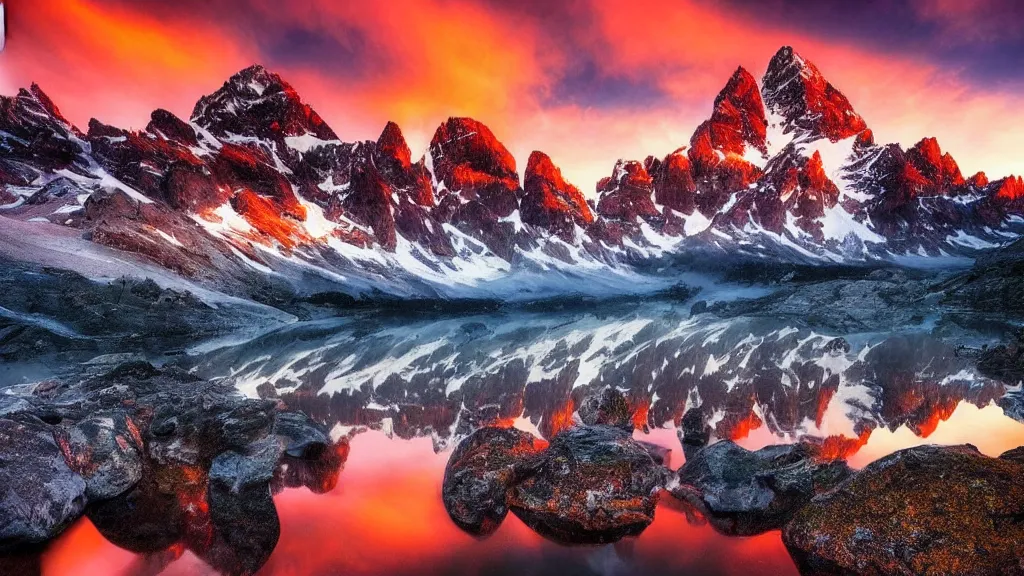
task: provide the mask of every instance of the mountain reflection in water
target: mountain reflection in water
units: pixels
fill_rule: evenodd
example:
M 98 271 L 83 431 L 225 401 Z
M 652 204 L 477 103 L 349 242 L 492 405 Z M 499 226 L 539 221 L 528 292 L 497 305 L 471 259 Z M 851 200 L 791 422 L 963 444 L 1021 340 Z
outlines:
M 278 544 L 259 574 L 274 575 L 324 574 L 373 575 L 580 574 L 611 576 L 641 574 L 687 575 L 798 574 L 776 531 L 748 539 L 722 536 L 708 526 L 691 526 L 669 495 L 663 493 L 654 522 L 639 538 L 603 547 L 566 548 L 544 540 L 511 515 L 491 538 L 479 541 L 461 532 L 447 517 L 439 495 L 447 453 L 435 454 L 429 437 L 409 440 L 390 439 L 380 432 L 370 431 L 356 436 L 336 489 L 320 496 L 304 488 L 287 489 L 274 497 L 282 529 Z M 895 450 L 924 443 L 972 443 L 991 456 L 1024 443 L 1024 426 L 1002 414 L 1002 410 L 992 404 L 981 409 L 964 402 L 924 440 L 905 427 L 876 431 L 849 462 L 858 468 Z M 51 546 L 42 559 L 43 575 L 54 576 L 88 573 L 130 576 L 138 573 L 139 557 L 104 540 L 88 520 L 82 520 Z M 186 552 L 161 571 L 161 575 L 210 574 L 217 573 L 193 553 Z M 636 436 L 672 449 L 670 465 L 675 468 L 684 462 L 675 430 L 657 429 Z M 777 439 L 763 427 L 738 442 L 748 448 L 759 448 Z

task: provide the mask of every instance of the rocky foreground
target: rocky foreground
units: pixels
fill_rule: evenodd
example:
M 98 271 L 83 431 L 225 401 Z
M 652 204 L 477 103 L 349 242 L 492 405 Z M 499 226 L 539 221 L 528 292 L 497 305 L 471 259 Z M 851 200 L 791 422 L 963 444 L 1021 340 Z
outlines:
M 175 369 L 162 370 L 142 362 L 122 364 L 111 371 L 76 381 L 48 381 L 0 395 L 0 516 L 0 573 L 8 568 L 7 554 L 24 554 L 55 537 L 76 520 L 86 515 L 104 537 L 123 548 L 140 554 L 137 570 L 155 573 L 187 549 L 224 574 L 252 574 L 261 567 L 275 547 L 280 532 L 272 495 L 285 487 L 304 486 L 319 493 L 333 489 L 348 452 L 347 437 L 335 443 L 318 424 L 274 401 L 247 399 L 230 386 L 205 381 Z M 15 573 L 38 572 L 38 557 L 28 554 Z
M 1024 469 L 1020 448 L 993 459 L 981 454 L 971 445 L 943 447 L 927 446 L 903 450 L 875 462 L 835 490 L 816 497 L 782 531 L 785 544 L 805 574 L 908 575 L 997 575 L 1024 574 L 1024 486 L 1019 482 Z
M 972 446 L 923 446 L 899 451 L 855 472 L 811 441 L 750 451 L 726 441 L 695 449 L 680 470 L 671 471 L 641 443 L 631 438 L 632 426 L 615 421 L 616 393 L 605 394 L 598 409 L 583 411 L 587 418 L 555 436 L 547 448 L 525 431 L 492 427 L 479 430 L 458 446 L 447 467 L 443 490 L 444 504 L 455 523 L 474 536 L 485 537 L 493 533 L 509 509 L 538 533 L 561 544 L 599 544 L 639 535 L 654 519 L 655 505 L 664 492 L 676 497 L 693 522 L 708 522 L 718 531 L 732 537 L 782 529 L 784 542 L 802 574 L 858 576 L 961 575 L 1024 575 L 1024 485 L 1019 484 L 1024 468 L 1024 447 L 994 458 L 983 455 Z

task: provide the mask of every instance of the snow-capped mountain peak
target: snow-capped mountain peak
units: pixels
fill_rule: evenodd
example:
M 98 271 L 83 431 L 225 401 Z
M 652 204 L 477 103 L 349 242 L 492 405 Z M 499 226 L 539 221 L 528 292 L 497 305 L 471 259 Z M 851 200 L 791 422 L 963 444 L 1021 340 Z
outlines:
M 907 150 L 896 144 L 879 145 L 844 95 L 810 62 L 786 46 L 773 57 L 760 84 L 742 66 L 732 73 L 688 143 L 661 157 L 618 161 L 590 199 L 562 175 L 554 158 L 535 150 L 521 180 L 513 154 L 485 124 L 470 118 L 449 118 L 439 125 L 424 156 L 416 162 L 399 125 L 389 121 L 376 140 L 344 142 L 282 77 L 257 65 L 244 69 L 197 103 L 189 123 L 164 110 L 155 110 L 145 130 L 132 132 L 91 120 L 87 135 L 70 124 L 37 85 L 0 100 L 0 204 L 6 216 L 79 228 L 92 242 L 136 253 L 190 278 L 208 278 L 248 297 L 253 286 L 279 282 L 307 291 L 433 296 L 531 297 L 553 292 L 658 289 L 673 281 L 636 272 L 661 268 L 655 260 L 711 250 L 734 256 L 822 263 L 969 255 L 1010 242 L 1024 231 L 1024 181 L 1013 177 L 990 182 L 983 173 L 965 180 L 954 159 L 929 137 Z
M 272 139 L 310 135 L 321 140 L 338 140 L 337 135 L 309 105 L 303 102 L 293 87 L 278 75 L 257 64 L 249 67 L 235 74 L 217 91 L 200 99 L 193 110 L 191 121 L 219 137 L 231 135 Z
M 834 142 L 856 135 L 867 128 L 865 121 L 855 111 L 845 95 L 828 82 L 816 66 L 801 56 L 789 46 L 784 46 L 772 58 L 762 79 L 762 94 L 769 113 L 780 117 L 783 121 L 783 133 L 796 133 L 798 137 L 809 139 L 826 138 Z

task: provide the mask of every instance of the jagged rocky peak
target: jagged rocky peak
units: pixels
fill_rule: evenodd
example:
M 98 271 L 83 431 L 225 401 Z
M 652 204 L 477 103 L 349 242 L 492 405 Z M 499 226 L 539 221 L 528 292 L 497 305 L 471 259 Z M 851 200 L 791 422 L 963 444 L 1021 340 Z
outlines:
M 796 226 L 820 242 L 824 240 L 820 218 L 837 203 L 840 192 L 837 186 L 826 174 L 820 153 L 816 151 L 809 156 L 791 153 L 783 153 L 776 156 L 767 165 L 764 177 L 757 189 L 739 194 L 735 203 L 720 223 L 729 223 L 738 228 L 743 228 L 749 220 L 776 234 L 782 234 L 786 229 L 791 217 Z
M 199 99 L 190 120 L 218 136 L 232 134 L 274 139 L 309 135 L 322 140 L 338 140 L 337 135 L 311 107 L 303 102 L 294 88 L 278 75 L 257 64 L 249 67 L 232 76 L 218 91 Z
M 64 117 L 53 102 L 36 83 L 32 83 L 29 89 L 20 89 L 17 95 L 12 97 L 0 96 L 0 126 L 6 131 L 17 134 L 23 130 L 30 129 L 47 128 L 57 133 L 64 135 L 71 133 L 80 135 L 79 131 Z
M 10 97 L 0 96 L 0 186 L 7 184 L 28 185 L 44 173 L 52 173 L 62 169 L 69 169 L 82 159 L 84 151 L 79 139 L 84 135 L 65 118 L 50 99 L 36 83 L 28 89 L 20 89 L 17 95 Z M 2 194 L 6 205 L 15 201 L 10 192 Z
M 962 187 L 966 182 L 956 162 L 948 152 L 943 154 L 935 137 L 924 138 L 907 152 L 908 159 L 921 174 L 925 178 L 936 188 L 935 192 L 942 192 L 954 187 Z
M 989 186 L 989 179 L 984 171 L 980 171 L 971 176 L 968 180 L 968 184 L 975 188 L 983 188 Z
M 376 144 L 376 149 L 379 155 L 383 157 L 391 158 L 402 166 L 407 167 L 411 165 L 411 151 L 405 139 L 400 127 L 393 121 L 389 121 L 379 137 Z
M 695 208 L 696 185 L 692 173 L 691 164 L 683 148 L 668 154 L 663 160 L 652 160 L 649 171 L 653 181 L 655 202 L 666 207 L 686 215 L 692 214 Z
M 147 132 L 169 140 L 173 140 L 187 145 L 194 146 L 198 144 L 197 136 L 194 128 L 186 122 L 182 120 L 172 113 L 163 109 L 156 109 L 151 114 L 151 119 L 146 128 Z
M 188 146 L 195 143 L 195 133 L 191 142 L 187 139 L 188 133 L 179 128 L 175 138 L 167 138 L 164 132 L 149 129 L 145 132 L 133 132 L 105 124 L 94 118 L 89 121 L 86 137 L 90 143 L 92 158 L 114 177 L 148 197 L 162 200 L 175 208 L 208 208 L 226 202 L 226 194 L 216 191 L 218 184 L 211 178 L 203 163 Z M 173 133 L 171 126 L 166 120 L 164 129 Z M 154 113 L 154 117 L 163 118 L 161 114 Z
M 105 138 L 115 138 L 127 136 L 130 132 L 117 127 L 105 124 L 95 118 L 89 119 L 87 135 L 88 139 Z
M 431 140 L 430 151 L 435 177 L 452 196 L 458 195 L 463 202 L 478 201 L 495 215 L 502 217 L 509 215 L 518 208 L 518 200 L 522 193 L 515 161 L 511 153 L 484 124 L 473 119 L 452 117 L 439 126 Z
M 768 152 L 766 139 L 767 123 L 764 104 L 756 81 L 752 75 L 740 66 L 716 98 L 711 118 L 698 127 L 691 139 L 690 157 L 694 162 L 715 163 L 718 153 L 743 156 L 748 154 L 748 148 L 752 148 L 764 156 Z
M 414 164 L 411 160 L 411 151 L 399 126 L 393 122 L 388 122 L 374 146 L 374 161 L 381 172 L 389 182 L 392 187 L 396 188 L 400 196 L 408 196 L 411 201 L 422 206 L 433 206 L 434 199 L 430 176 L 422 160 Z
M 546 153 L 534 150 L 529 157 L 524 178 L 524 195 L 520 207 L 522 222 L 542 227 L 569 241 L 575 240 L 575 229 L 577 225 L 583 227 L 593 223 L 594 217 L 581 191 L 575 186 L 565 181 L 560 170 Z
M 859 134 L 867 128 L 866 123 L 854 110 L 847 98 L 840 91 L 827 81 L 815 65 L 802 57 L 789 46 L 784 46 L 772 58 L 762 80 L 762 95 L 768 110 L 783 117 L 785 132 L 799 131 L 808 139 L 827 138 L 834 142 Z
M 437 180 L 443 180 L 450 189 L 457 190 L 462 188 L 460 180 L 472 180 L 472 172 L 500 179 L 519 181 L 515 161 L 512 155 L 485 124 L 470 118 L 460 118 L 452 117 L 438 127 L 431 141 L 430 150 Z
M 995 190 L 994 194 L 997 199 L 1005 201 L 1017 201 L 1024 198 L 1024 178 L 1017 176 L 1010 176 L 994 183 Z
M 826 210 L 836 205 L 839 195 L 839 191 L 835 183 L 831 181 L 825 172 L 820 153 L 816 150 L 810 158 L 800 159 L 779 172 L 782 177 L 777 183 L 777 191 L 788 212 L 797 217 L 796 224 L 819 240 L 822 240 L 821 223 L 818 219 L 824 216 Z

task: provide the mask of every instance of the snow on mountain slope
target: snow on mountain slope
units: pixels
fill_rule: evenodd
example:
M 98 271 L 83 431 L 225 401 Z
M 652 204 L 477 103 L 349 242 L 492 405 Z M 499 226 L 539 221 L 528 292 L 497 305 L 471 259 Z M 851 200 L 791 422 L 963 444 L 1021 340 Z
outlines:
M 143 131 L 126 131 L 92 119 L 85 133 L 70 124 L 37 85 L 0 100 L 0 206 L 7 218 L 69 226 L 94 243 L 138 254 L 185 277 L 252 298 L 254 277 L 290 285 L 303 292 L 338 291 L 360 296 L 532 298 L 568 292 L 603 294 L 663 289 L 673 280 L 637 271 L 657 269 L 659 259 L 699 248 L 760 258 L 812 262 L 860 262 L 881 259 L 969 256 L 1012 241 L 1024 231 L 1024 187 L 1016 177 L 990 182 L 982 173 L 965 180 L 953 159 L 930 138 L 909 149 L 877 145 L 863 118 L 813 64 L 785 46 L 772 60 L 760 82 L 739 67 L 716 98 L 709 119 L 698 126 L 687 145 L 661 158 L 618 162 L 590 200 L 564 178 L 550 156 L 533 152 L 521 177 L 512 155 L 486 126 L 470 118 L 451 118 L 440 124 L 425 155 L 415 162 L 399 126 L 388 122 L 377 141 L 344 142 L 283 78 L 257 65 L 244 69 L 197 103 L 188 122 L 159 109 Z

